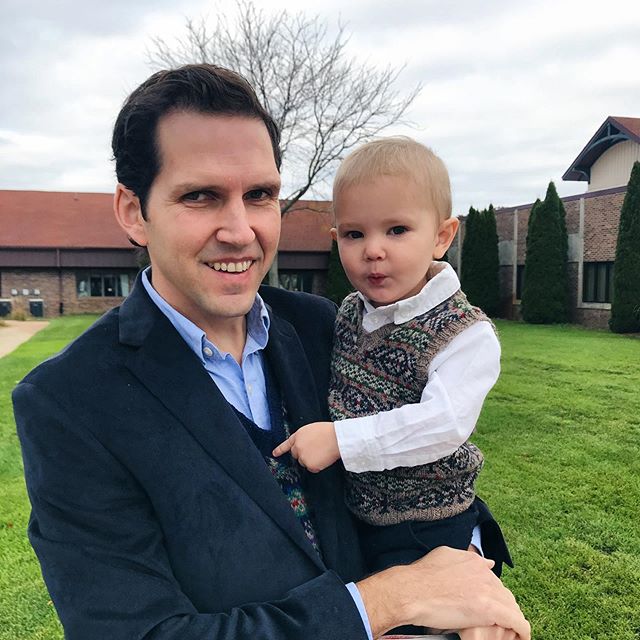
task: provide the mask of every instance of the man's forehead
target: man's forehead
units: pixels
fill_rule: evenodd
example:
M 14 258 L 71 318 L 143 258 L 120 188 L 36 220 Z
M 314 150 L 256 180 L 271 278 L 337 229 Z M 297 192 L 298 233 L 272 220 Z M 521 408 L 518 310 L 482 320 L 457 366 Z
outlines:
M 204 131 L 210 131 L 210 137 L 203 139 L 202 141 L 228 137 L 233 132 L 241 130 L 247 135 L 257 136 L 271 143 L 268 130 L 265 124 L 260 118 L 241 114 L 211 113 L 185 109 L 174 109 L 161 116 L 158 121 L 157 132 L 159 138 L 175 137 L 179 139 L 183 136 L 196 136 Z
M 172 182 L 207 183 L 215 173 L 222 180 L 226 173 L 237 177 L 240 170 L 244 179 L 250 182 L 279 182 L 279 173 L 276 166 L 272 143 L 266 125 L 259 119 L 245 116 L 221 114 L 206 114 L 190 111 L 175 111 L 163 117 L 158 123 L 157 138 L 158 156 L 160 163 L 160 172 L 171 171 Z

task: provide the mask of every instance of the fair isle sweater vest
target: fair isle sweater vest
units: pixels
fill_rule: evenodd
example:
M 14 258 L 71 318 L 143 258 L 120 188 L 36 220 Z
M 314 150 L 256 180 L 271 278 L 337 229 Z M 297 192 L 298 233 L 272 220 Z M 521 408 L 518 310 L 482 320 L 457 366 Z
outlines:
M 336 323 L 329 401 L 332 419 L 337 420 L 375 414 L 411 403 L 419 403 L 428 378 L 428 369 L 435 355 L 449 344 L 454 337 L 475 322 L 488 319 L 481 310 L 470 305 L 461 290 L 435 307 L 403 324 L 388 324 L 368 334 L 362 329 L 363 303 L 356 293 L 349 295 L 341 306 Z M 351 511 L 361 520 L 374 525 L 389 525 L 411 520 L 432 521 L 454 516 L 470 506 L 475 496 L 474 483 L 483 463 L 483 456 L 478 448 L 467 441 L 453 453 L 432 463 L 411 467 L 400 467 L 380 472 L 347 473 L 346 502 Z
M 290 430 L 286 408 L 283 402 L 269 364 L 265 360 L 265 373 L 267 396 L 271 421 L 271 430 L 262 429 L 234 407 L 234 411 L 256 447 L 260 451 L 269 470 L 282 491 L 302 527 L 307 538 L 317 553 L 322 556 L 312 520 L 312 512 L 304 494 L 300 467 L 295 459 L 288 453 L 277 458 L 273 457 L 271 453 L 275 447 L 290 436 Z

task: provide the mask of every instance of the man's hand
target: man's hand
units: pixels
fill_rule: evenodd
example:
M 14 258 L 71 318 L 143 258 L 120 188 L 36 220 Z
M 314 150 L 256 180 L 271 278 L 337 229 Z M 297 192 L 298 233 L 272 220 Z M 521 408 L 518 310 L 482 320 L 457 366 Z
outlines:
M 485 637 L 509 639 L 509 635 L 490 635 L 503 632 L 493 626 L 513 631 L 522 640 L 530 640 L 530 628 L 511 593 L 490 570 L 494 563 L 468 551 L 455 550 L 447 547 L 439 547 L 411 565 L 394 567 L 373 575 L 357 583 L 370 621 L 375 638 L 392 628 L 407 624 L 443 629 L 461 629 L 470 634 L 473 627 L 492 627 L 491 631 L 479 629 L 472 632 L 481 635 L 466 635 L 466 640 Z
M 277 457 L 289 451 L 298 462 L 309 471 L 315 473 L 320 472 L 338 460 L 340 456 L 334 425 L 332 422 L 316 422 L 301 427 L 285 441 L 273 450 L 273 455 Z
M 513 630 L 495 626 L 489 627 L 481 627 L 459 630 L 457 632 L 461 640 L 517 640 L 518 636 Z

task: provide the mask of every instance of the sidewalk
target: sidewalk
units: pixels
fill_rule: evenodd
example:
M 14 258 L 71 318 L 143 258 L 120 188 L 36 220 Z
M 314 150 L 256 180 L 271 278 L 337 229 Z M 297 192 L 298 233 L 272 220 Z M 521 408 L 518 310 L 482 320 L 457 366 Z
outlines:
M 5 320 L 7 326 L 0 326 L 0 359 L 15 349 L 49 324 L 49 321 L 21 321 Z

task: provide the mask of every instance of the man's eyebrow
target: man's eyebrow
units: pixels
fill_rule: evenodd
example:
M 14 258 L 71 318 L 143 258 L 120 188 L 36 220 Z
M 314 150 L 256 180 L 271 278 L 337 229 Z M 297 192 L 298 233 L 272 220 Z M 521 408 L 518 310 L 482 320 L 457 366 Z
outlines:
M 190 193 L 200 191 L 220 192 L 221 188 L 210 183 L 185 182 L 175 185 L 170 192 L 172 196 L 181 196 Z
M 225 186 L 207 183 L 186 182 L 175 185 L 171 190 L 171 196 L 175 197 L 179 197 L 185 194 L 200 191 L 206 191 L 216 193 L 221 193 L 225 191 Z M 250 182 L 245 190 L 247 192 L 262 189 L 275 193 L 279 193 L 281 186 L 281 181 L 269 178 L 263 181 L 257 180 Z
M 278 193 L 281 188 L 281 181 L 277 180 L 268 179 L 263 181 L 254 181 L 252 184 L 251 182 L 249 188 L 245 191 L 252 191 L 258 189 L 263 189 L 272 192 Z

